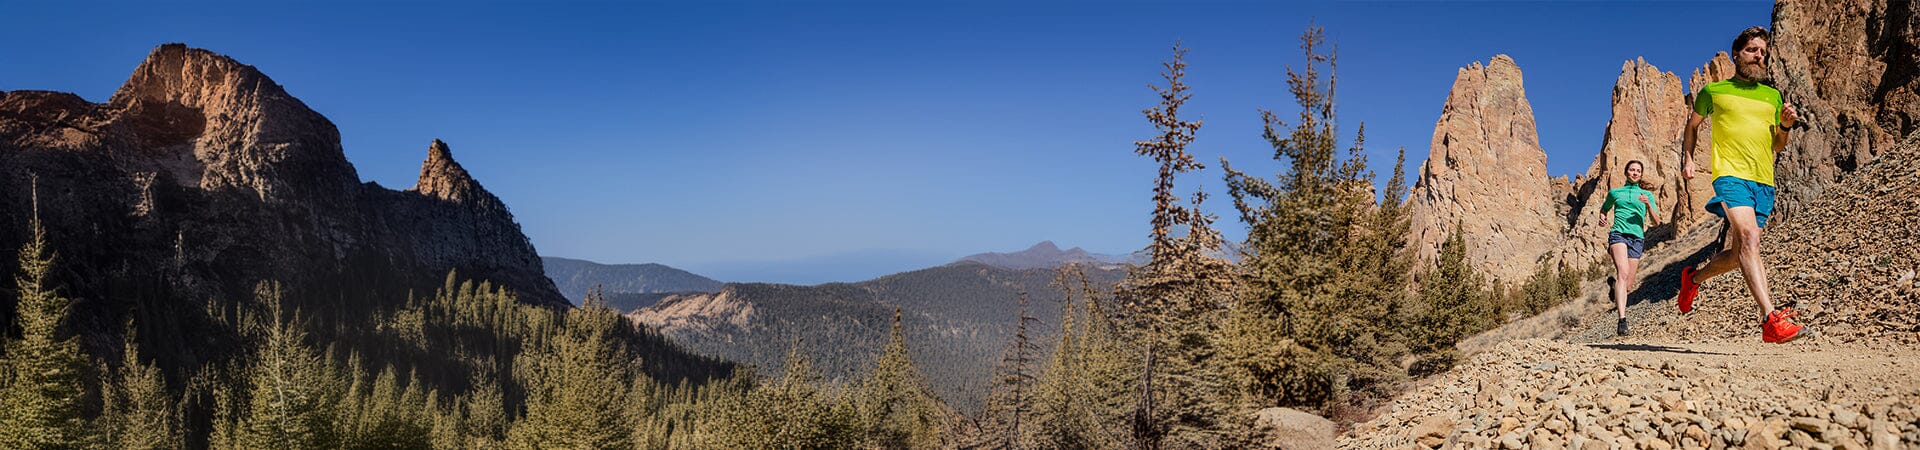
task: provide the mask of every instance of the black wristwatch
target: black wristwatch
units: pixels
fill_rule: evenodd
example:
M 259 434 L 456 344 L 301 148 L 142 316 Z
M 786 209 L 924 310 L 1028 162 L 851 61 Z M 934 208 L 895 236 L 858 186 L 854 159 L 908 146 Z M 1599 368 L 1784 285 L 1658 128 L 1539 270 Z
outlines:
M 1779 123 L 1775 126 L 1781 131 L 1791 132 L 1791 128 L 1787 126 L 1782 122 L 1783 123 Z

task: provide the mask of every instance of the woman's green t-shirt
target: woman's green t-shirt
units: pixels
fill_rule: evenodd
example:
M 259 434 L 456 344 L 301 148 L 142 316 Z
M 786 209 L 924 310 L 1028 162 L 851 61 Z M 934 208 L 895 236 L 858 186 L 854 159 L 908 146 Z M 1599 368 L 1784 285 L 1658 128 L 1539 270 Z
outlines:
M 1609 210 L 1614 212 L 1611 231 L 1639 238 L 1644 238 L 1645 223 L 1656 197 L 1654 193 L 1633 184 L 1609 190 L 1602 212 Z M 1639 200 L 1642 195 L 1647 197 L 1646 203 Z

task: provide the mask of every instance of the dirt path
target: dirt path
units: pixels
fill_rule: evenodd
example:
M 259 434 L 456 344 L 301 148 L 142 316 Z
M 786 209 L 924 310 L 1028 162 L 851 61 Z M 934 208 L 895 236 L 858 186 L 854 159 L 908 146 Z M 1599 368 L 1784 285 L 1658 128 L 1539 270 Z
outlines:
M 1618 343 L 1595 343 L 1585 345 L 1610 357 L 1642 366 L 1676 365 L 1720 369 L 1735 377 L 1828 398 L 1824 401 L 1851 400 L 1858 404 L 1867 404 L 1891 396 L 1920 394 L 1920 348 L 1876 349 L 1851 346 L 1808 344 L 1727 343 L 1663 344 L 1626 340 Z
M 1393 407 L 1375 420 L 1355 425 L 1340 441 L 1342 448 L 1860 448 L 1920 448 L 1920 348 L 1880 349 L 1817 343 L 1774 344 L 1730 342 L 1676 344 L 1634 340 L 1580 344 L 1535 339 L 1502 343 L 1398 398 Z

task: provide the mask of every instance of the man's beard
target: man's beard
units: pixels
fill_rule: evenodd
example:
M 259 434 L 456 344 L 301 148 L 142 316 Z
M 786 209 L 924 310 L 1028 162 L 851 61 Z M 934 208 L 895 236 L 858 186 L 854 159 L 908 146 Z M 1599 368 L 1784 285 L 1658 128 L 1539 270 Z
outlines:
M 1767 73 L 1766 67 L 1763 63 L 1756 62 L 1752 63 L 1737 64 L 1736 68 L 1736 75 L 1740 78 L 1747 80 L 1756 81 L 1762 80 L 1766 77 Z

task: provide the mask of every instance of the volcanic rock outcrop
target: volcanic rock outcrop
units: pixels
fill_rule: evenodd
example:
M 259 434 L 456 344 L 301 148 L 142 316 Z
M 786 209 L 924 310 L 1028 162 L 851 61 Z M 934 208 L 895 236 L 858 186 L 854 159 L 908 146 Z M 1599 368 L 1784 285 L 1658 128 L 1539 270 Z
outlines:
M 142 305 L 249 298 L 254 284 L 267 279 L 284 282 L 289 297 L 318 315 L 404 301 L 410 292 L 425 296 L 455 269 L 464 278 L 485 278 L 516 291 L 524 302 L 566 305 L 543 271 L 538 257 L 505 206 L 458 165 L 445 144 L 434 140 L 415 190 L 395 191 L 361 181 L 343 153 L 337 128 L 258 70 L 209 51 L 169 43 L 155 49 L 106 103 L 94 104 L 72 94 L 37 91 L 0 92 L 0 250 L 8 254 L 21 247 L 36 208 L 61 259 L 63 292 L 77 299 L 78 324 L 96 329 L 118 326 L 116 316 Z
M 1536 268 L 1536 262 L 1565 241 L 1566 217 L 1561 206 L 1566 195 L 1547 175 L 1544 150 L 1540 147 L 1531 107 L 1525 96 L 1520 69 L 1510 57 L 1498 54 L 1485 67 L 1477 62 L 1459 71 L 1434 132 L 1430 153 L 1410 194 L 1411 230 L 1410 240 L 1423 262 L 1432 260 L 1441 245 L 1459 224 L 1468 244 L 1468 259 L 1478 268 L 1506 282 L 1523 281 Z

